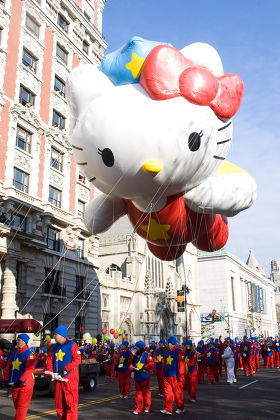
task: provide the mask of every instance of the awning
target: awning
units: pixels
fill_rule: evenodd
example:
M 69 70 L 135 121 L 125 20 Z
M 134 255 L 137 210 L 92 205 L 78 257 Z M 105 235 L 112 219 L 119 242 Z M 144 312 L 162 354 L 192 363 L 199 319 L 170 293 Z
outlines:
M 37 320 L 33 319 L 0 319 L 0 332 L 1 334 L 6 333 L 35 333 L 41 331 L 42 327 L 42 326 Z

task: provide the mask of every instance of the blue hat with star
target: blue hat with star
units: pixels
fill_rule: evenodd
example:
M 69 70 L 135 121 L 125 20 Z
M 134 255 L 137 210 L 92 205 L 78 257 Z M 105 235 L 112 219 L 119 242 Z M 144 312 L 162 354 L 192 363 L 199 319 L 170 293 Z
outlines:
M 134 36 L 121 48 L 109 54 L 105 55 L 101 63 L 101 69 L 115 85 L 119 85 L 139 83 L 140 75 L 144 64 L 147 57 L 153 48 L 159 45 L 171 45 L 167 43 L 145 40 L 138 36 Z

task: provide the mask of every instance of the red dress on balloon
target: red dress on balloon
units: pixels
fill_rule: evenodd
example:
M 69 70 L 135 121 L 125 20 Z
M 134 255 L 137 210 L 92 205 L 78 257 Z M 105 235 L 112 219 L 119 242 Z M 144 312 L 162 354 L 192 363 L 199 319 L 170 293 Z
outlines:
M 198 249 L 209 252 L 212 252 L 221 248 L 226 244 L 228 237 L 228 226 L 226 218 L 218 214 L 200 214 L 193 211 L 187 207 L 181 194 L 168 197 L 166 205 L 162 210 L 155 212 L 143 212 L 136 208 L 131 200 L 125 200 L 128 216 L 136 232 L 148 242 L 148 247 L 153 254 L 160 259 L 165 260 L 174 260 L 181 256 L 185 250 L 187 243 L 192 242 Z

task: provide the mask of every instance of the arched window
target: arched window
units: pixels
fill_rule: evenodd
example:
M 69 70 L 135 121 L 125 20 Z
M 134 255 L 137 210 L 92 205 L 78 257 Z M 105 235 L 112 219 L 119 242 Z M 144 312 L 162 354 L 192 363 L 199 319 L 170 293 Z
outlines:
M 115 264 L 111 264 L 106 270 L 105 273 L 110 275 L 110 277 L 113 277 L 113 273 L 118 271 L 121 272 L 121 268 Z

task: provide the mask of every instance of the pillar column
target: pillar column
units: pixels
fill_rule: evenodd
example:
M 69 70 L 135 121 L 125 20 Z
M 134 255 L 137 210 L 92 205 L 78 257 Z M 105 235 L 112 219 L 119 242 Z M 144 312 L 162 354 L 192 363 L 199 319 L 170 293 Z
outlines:
M 16 284 L 16 265 L 17 261 L 15 257 L 11 256 L 7 256 L 5 263 L 5 266 L 3 278 L 2 296 L 1 305 L 1 319 L 14 319 L 16 314 L 15 313 L 19 309 L 16 304 L 16 293 L 17 289 Z

